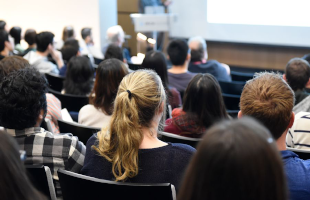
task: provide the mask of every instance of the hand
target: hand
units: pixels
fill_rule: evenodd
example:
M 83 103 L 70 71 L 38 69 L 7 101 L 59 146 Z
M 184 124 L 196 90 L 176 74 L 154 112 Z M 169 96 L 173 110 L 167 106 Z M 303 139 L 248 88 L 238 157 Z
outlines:
M 56 62 L 59 68 L 61 68 L 65 65 L 64 64 L 62 57 L 62 53 L 61 52 L 56 50 L 57 49 L 52 49 L 50 52 L 50 53 L 52 57 Z

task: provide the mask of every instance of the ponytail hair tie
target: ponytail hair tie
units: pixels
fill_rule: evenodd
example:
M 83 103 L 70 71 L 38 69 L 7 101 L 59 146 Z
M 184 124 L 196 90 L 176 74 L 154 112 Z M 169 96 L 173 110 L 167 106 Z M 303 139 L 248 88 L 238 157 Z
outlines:
M 129 99 L 131 99 L 132 95 L 133 94 L 129 91 L 131 90 L 127 90 Z

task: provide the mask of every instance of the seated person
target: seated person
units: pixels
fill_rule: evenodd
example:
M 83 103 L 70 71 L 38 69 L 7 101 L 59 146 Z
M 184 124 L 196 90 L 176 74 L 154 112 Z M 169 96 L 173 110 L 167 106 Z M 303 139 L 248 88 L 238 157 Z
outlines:
M 174 88 L 173 87 L 169 87 L 167 71 L 167 63 L 165 57 L 162 52 L 156 51 L 151 51 L 146 53 L 145 57 L 142 63 L 142 68 L 145 69 L 151 69 L 155 71 L 160 77 L 162 81 L 164 88 L 168 95 L 168 102 L 170 106 L 171 104 L 172 109 L 180 107 L 182 104 L 180 93 Z
M 232 199 L 239 200 L 288 200 L 286 179 L 281 158 L 277 150 L 276 143 L 267 129 L 257 122 L 250 118 L 223 122 L 212 127 L 205 133 L 203 139 L 198 146 L 197 151 L 192 160 L 189 166 L 183 181 L 182 186 L 178 195 L 178 200 L 195 200 L 199 199 L 226 200 Z
M 79 44 L 78 40 L 72 38 L 68 38 L 64 43 L 60 51 L 61 51 L 63 58 L 64 62 L 64 66 L 59 70 L 59 75 L 64 76 L 65 78 L 67 70 L 67 65 L 72 57 L 76 56 L 80 56 L 79 45 Z M 85 57 L 87 57 L 86 55 Z
M 216 122 L 220 120 L 228 118 L 220 87 L 216 79 L 212 75 L 207 73 L 203 75 L 202 74 L 198 74 L 192 79 L 187 88 L 184 94 L 184 100 L 182 108 L 177 108 L 172 111 L 172 119 L 167 119 L 166 124 L 164 131 L 167 132 L 189 137 L 201 137 L 207 128 L 208 128 Z
M 112 58 L 115 58 L 121 61 L 126 63 L 126 59 L 124 59 L 122 51 L 122 49 L 118 46 L 114 44 L 110 44 L 107 48 L 105 54 L 104 53 L 105 60 Z
M 4 30 L 0 30 L 0 61 L 4 58 L 8 56 L 9 56 L 11 50 L 12 52 L 13 50 L 13 45 L 9 40 L 9 34 Z
M 202 37 L 193 37 L 189 39 L 188 43 L 189 47 L 191 50 L 191 61 L 189 64 L 188 70 L 191 72 L 196 73 L 209 73 L 213 75 L 217 80 L 227 81 L 231 81 L 230 73 L 230 69 L 227 64 L 222 64 L 215 60 L 207 60 L 208 58 L 207 45 L 205 41 Z
M 122 181 L 134 183 L 170 183 L 174 185 L 177 190 L 183 174 L 191 158 L 195 151 L 195 149 L 187 145 L 162 142 L 157 138 L 159 123 L 163 123 L 166 98 L 164 88 L 159 77 L 155 72 L 148 70 L 139 70 L 125 76 L 120 84 L 114 104 L 114 109 L 109 127 L 105 129 L 93 136 L 88 140 L 84 167 L 82 168 L 81 173 L 93 177 L 108 180 Z
M 294 104 L 294 92 L 286 82 L 282 78 L 279 74 L 265 72 L 258 74 L 251 80 L 246 83 L 242 92 L 240 100 L 240 107 L 241 111 L 239 112 L 238 117 L 246 116 L 250 116 L 258 120 L 269 129 L 270 132 L 276 141 L 277 146 L 282 156 L 283 162 L 288 183 L 289 193 L 291 200 L 297 200 L 310 199 L 310 160 L 303 160 L 298 157 L 298 155 L 293 152 L 286 149 L 286 138 L 289 127 L 290 129 L 294 122 L 294 114 L 292 111 Z
M 76 37 L 74 28 L 71 26 L 65 26 L 62 33 L 62 36 L 61 40 L 57 41 L 56 48 L 58 50 L 62 49 L 62 46 L 63 48 L 65 42 L 69 39 L 75 39 L 75 37 Z
M 75 56 L 70 59 L 70 60 L 67 67 L 66 78 L 64 81 L 63 85 L 63 89 L 62 93 L 76 95 L 84 96 L 88 96 L 90 93 L 93 87 L 93 85 L 94 71 L 89 59 L 87 57 L 81 56 Z
M 61 52 L 57 51 L 54 47 L 54 34 L 50 32 L 42 32 L 36 35 L 37 52 L 31 51 L 23 57 L 29 62 L 31 66 L 35 67 L 40 73 L 52 73 L 59 74 L 59 69 L 63 67 L 64 63 L 62 57 Z M 52 57 L 55 61 L 57 65 L 56 65 L 49 61 L 47 57 L 50 53 Z
M 169 84 L 170 86 L 175 88 L 181 93 L 183 93 L 187 87 L 188 84 L 195 75 L 194 73 L 188 72 L 188 66 L 191 56 L 189 52 L 190 51 L 188 46 L 186 42 L 182 40 L 174 40 L 168 45 L 167 52 L 170 60 L 172 64 L 172 69 L 171 67 L 168 71 L 168 76 Z
M 55 135 L 41 128 L 40 125 L 46 114 L 47 110 L 46 94 L 47 88 L 47 81 L 35 68 L 25 68 L 12 72 L 6 76 L 0 85 L 0 91 L 6 91 L 4 92 L 0 92 L 0 123 L 11 136 L 15 137 L 19 145 L 20 149 L 26 151 L 26 157 L 25 164 L 30 165 L 44 165 L 49 167 L 51 171 L 54 180 L 58 180 L 57 169 L 63 169 L 75 172 L 79 172 L 83 165 L 85 152 L 85 145 L 77 140 L 78 138 L 68 134 Z M 56 182 L 56 188 L 59 188 L 58 182 Z
M 47 113 L 45 118 L 50 120 L 52 131 L 55 135 L 56 134 L 60 133 L 57 119 L 62 119 L 61 108 L 61 104 L 60 100 L 50 93 L 46 93 L 47 107 Z M 0 80 L 1 82 L 1 77 L 5 77 L 10 73 L 17 70 L 25 68 L 30 68 L 29 62 L 21 57 L 19 56 L 11 56 L 4 58 L 0 63 Z
M 287 81 L 287 82 L 293 90 L 295 95 L 295 106 L 299 103 L 304 99 L 310 95 L 304 90 L 307 84 L 310 84 L 310 66 L 308 62 L 300 58 L 293 58 L 288 62 L 286 66 L 285 73 L 282 78 Z
M 25 158 L 25 156 L 19 152 L 19 147 L 15 139 L 4 131 L 0 129 L 0 155 L 1 183 L 2 187 L 0 189 L 1 200 L 35 200 L 33 199 L 40 200 L 45 200 L 46 198 L 36 189 L 33 186 L 27 175 L 26 169 L 25 169 L 23 161 Z
M 16 52 L 17 55 L 23 55 L 25 50 L 21 45 L 20 43 L 21 39 L 21 34 L 22 30 L 21 28 L 16 26 L 17 27 L 12 27 L 9 32 L 10 36 L 14 39 L 14 53 Z
M 122 62 L 114 58 L 113 58 L 102 61 L 98 66 L 96 73 L 96 77 L 94 87 L 90 95 L 89 100 L 90 104 L 86 105 L 80 109 L 78 119 L 79 123 L 87 126 L 98 127 L 102 128 L 108 126 L 110 122 L 114 106 L 114 102 L 116 95 L 118 87 L 120 83 L 124 76 L 128 74 L 128 70 Z
M 27 29 L 24 36 L 24 40 L 28 43 L 28 48 L 24 51 L 24 55 L 25 55 L 31 51 L 36 51 L 36 31 L 33 29 Z
M 80 44 L 80 50 L 82 55 L 87 55 L 90 59 L 92 64 L 93 63 L 94 59 L 94 58 L 103 59 L 104 57 L 100 49 L 95 47 L 93 38 L 92 29 L 87 27 L 86 27 L 81 30 L 82 41 L 81 39 Z

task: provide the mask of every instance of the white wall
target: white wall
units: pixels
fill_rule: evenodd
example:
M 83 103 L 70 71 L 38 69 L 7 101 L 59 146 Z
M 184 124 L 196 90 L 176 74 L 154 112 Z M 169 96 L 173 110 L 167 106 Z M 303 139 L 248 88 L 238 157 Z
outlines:
M 34 28 L 37 32 L 46 31 L 52 31 L 55 35 L 55 40 L 61 39 L 63 27 L 67 25 L 72 25 L 74 28 L 78 39 L 82 38 L 80 32 L 83 27 L 91 27 L 92 29 L 95 46 L 100 47 L 102 38 L 100 34 L 100 26 L 104 27 L 106 23 L 114 25 L 117 23 L 117 13 L 116 0 L 1 0 L 0 13 L 0 19 L 6 21 L 9 27 L 16 26 L 20 26 L 24 33 L 27 28 Z M 105 14 L 105 10 L 109 11 L 110 19 L 107 17 L 100 22 L 100 12 Z M 111 2 L 108 4 L 104 3 L 104 6 L 99 6 L 99 1 L 101 5 L 103 2 Z

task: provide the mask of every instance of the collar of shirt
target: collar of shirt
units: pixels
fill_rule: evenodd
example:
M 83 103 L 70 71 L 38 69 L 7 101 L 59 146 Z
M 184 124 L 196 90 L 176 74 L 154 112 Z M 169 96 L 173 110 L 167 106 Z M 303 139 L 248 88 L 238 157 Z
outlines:
M 19 136 L 28 135 L 32 135 L 37 133 L 44 132 L 44 129 L 40 127 L 30 127 L 32 128 L 27 128 L 23 130 L 7 129 L 5 129 L 7 132 L 8 133 L 12 136 L 14 137 Z
M 281 151 L 282 158 L 285 159 L 297 157 L 300 157 L 298 155 L 293 152 L 288 150 L 283 150 L 285 151 Z

